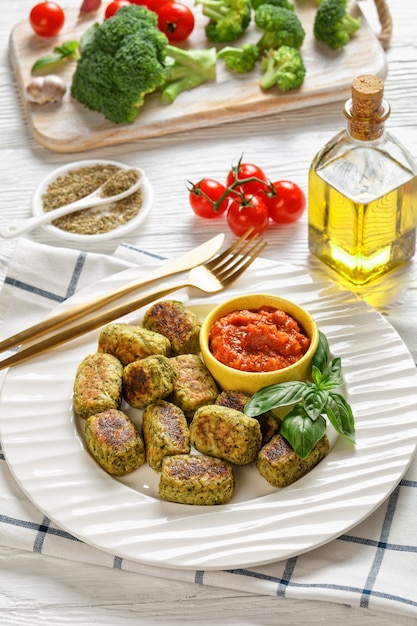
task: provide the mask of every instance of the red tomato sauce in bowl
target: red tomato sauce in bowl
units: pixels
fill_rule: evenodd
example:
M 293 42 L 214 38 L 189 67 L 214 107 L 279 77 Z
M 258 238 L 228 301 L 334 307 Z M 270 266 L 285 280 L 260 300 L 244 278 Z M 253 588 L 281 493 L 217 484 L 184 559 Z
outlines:
M 264 306 L 257 310 L 250 310 L 246 309 L 233 311 L 215 321 L 209 333 L 209 342 L 210 350 L 215 358 L 222 363 L 237 370 L 249 372 L 268 372 L 283 369 L 299 361 L 307 351 L 310 345 L 310 340 L 300 327 L 296 320 L 282 310 L 268 306 Z

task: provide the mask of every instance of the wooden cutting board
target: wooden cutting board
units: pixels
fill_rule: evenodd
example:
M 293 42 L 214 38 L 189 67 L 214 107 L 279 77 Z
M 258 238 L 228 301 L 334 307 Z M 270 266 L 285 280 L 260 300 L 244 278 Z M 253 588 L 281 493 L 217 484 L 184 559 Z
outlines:
M 264 93 L 259 86 L 260 71 L 258 66 L 248 74 L 241 75 L 227 71 L 222 61 L 218 61 L 217 80 L 181 94 L 173 104 L 160 104 L 158 93 L 150 95 L 134 123 L 125 125 L 111 123 L 98 113 L 90 111 L 71 98 L 69 88 L 62 103 L 39 105 L 28 102 L 24 95 L 25 86 L 31 79 L 31 67 L 36 60 L 64 42 L 80 38 L 81 34 L 95 22 L 102 21 L 106 2 L 94 17 L 79 19 L 78 10 L 66 9 L 66 24 L 57 38 L 43 38 L 35 36 L 26 17 L 12 31 L 9 44 L 10 59 L 24 104 L 24 108 L 31 133 L 40 144 L 54 151 L 65 153 L 76 152 L 180 132 L 199 127 L 212 127 L 227 122 L 269 115 L 334 101 L 340 101 L 349 97 L 351 82 L 358 74 L 369 73 L 385 77 L 387 71 L 385 54 L 378 40 L 356 4 L 351 7 L 350 12 L 362 18 L 362 27 L 342 50 L 334 51 L 315 41 L 312 32 L 317 5 L 315 0 L 294 0 L 295 9 L 307 33 L 301 50 L 307 70 L 305 81 L 300 89 L 284 93 L 274 88 Z M 208 46 L 203 29 L 208 20 L 201 14 L 201 6 L 192 7 L 196 18 L 196 27 L 188 43 L 195 48 Z M 69 62 L 58 71 L 69 87 L 75 66 L 75 62 Z M 261 33 L 252 24 L 242 41 L 257 41 Z

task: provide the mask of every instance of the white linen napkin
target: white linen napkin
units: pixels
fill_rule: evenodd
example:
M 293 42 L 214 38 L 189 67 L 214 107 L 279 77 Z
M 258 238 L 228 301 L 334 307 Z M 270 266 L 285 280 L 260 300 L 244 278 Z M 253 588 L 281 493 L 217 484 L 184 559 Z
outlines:
M 348 533 L 315 550 L 294 558 L 254 568 L 223 571 L 175 571 L 176 580 L 281 597 L 337 602 L 384 613 L 400 615 L 407 619 L 417 620 L 417 460 L 414 461 L 396 489 L 374 513 Z M 0 296 L 0 337 L 4 338 L 44 318 L 54 307 L 77 291 L 107 276 L 136 264 L 147 262 L 151 266 L 160 262 L 160 256 L 122 244 L 113 257 L 38 244 L 22 239 L 17 243 Z M 80 541 L 58 527 L 40 512 L 23 493 L 10 472 L 0 447 L 0 540 L 3 545 L 58 557 L 171 579 L 173 570 L 145 565 L 107 554 Z M 407 320 L 411 336 L 415 336 L 417 321 Z

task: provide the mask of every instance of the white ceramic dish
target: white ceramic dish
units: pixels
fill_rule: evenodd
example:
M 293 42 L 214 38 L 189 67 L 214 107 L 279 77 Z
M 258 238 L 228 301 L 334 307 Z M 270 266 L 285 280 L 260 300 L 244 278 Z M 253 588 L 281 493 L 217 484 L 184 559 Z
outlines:
M 91 235 L 86 235 L 69 232 L 59 228 L 51 224 L 45 224 L 42 228 L 55 237 L 64 240 L 81 243 L 90 242 L 99 242 L 122 237 L 135 230 L 146 220 L 152 208 L 154 195 L 152 186 L 148 178 L 145 176 L 141 189 L 142 193 L 143 203 L 140 210 L 136 216 L 128 222 L 109 232 Z M 114 165 L 123 169 L 131 168 L 131 166 L 117 161 L 98 159 L 92 160 L 83 160 L 70 163 L 56 169 L 43 179 L 36 189 L 32 198 L 32 211 L 33 215 L 40 215 L 44 214 L 42 198 L 49 184 L 59 177 L 64 176 L 70 171 L 76 170 L 80 168 L 92 166 L 96 164 L 109 165 Z
M 97 331 L 10 370 L 6 378 L 1 397 L 0 426 L 5 457 L 19 484 L 33 502 L 57 524 L 88 544 L 125 558 L 154 565 L 187 569 L 213 569 L 247 567 L 291 557 L 313 549 L 339 536 L 363 520 L 386 499 L 404 474 L 415 452 L 417 439 L 417 372 L 410 354 L 396 332 L 384 317 L 353 295 L 326 281 L 315 283 L 303 269 L 261 260 L 233 288 L 220 295 L 188 299 L 185 291 L 176 294 L 202 316 L 222 299 L 254 289 L 278 294 L 298 303 L 310 312 L 328 338 L 333 355 L 341 356 L 347 396 L 355 414 L 357 445 L 353 445 L 340 438 L 334 439 L 328 456 L 306 476 L 284 490 L 275 490 L 259 478 L 254 468 L 241 468 L 237 474 L 238 489 L 230 504 L 210 507 L 196 507 L 163 502 L 157 497 L 157 475 L 144 466 L 122 480 L 117 480 L 104 472 L 84 449 L 82 427 L 72 414 L 71 395 L 76 366 L 85 355 L 96 349 Z M 107 279 L 71 299 L 63 308 L 131 280 L 145 270 L 135 269 Z M 139 322 L 142 311 L 126 319 Z

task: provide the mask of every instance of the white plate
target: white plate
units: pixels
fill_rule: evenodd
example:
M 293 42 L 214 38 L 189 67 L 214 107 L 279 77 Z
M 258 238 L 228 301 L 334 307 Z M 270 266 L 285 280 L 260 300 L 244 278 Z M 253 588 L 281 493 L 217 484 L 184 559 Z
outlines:
M 104 233 L 89 235 L 73 233 L 59 228 L 51 224 L 46 224 L 42 226 L 49 234 L 61 239 L 79 243 L 92 242 L 100 242 L 109 240 L 118 237 L 122 237 L 136 229 L 146 220 L 152 208 L 154 195 L 152 186 L 148 178 L 145 176 L 141 188 L 143 202 L 138 214 L 128 222 L 110 231 Z M 42 197 L 50 183 L 54 181 L 59 177 L 65 176 L 68 172 L 84 167 L 90 167 L 97 164 L 106 165 L 113 165 L 123 169 L 131 168 L 131 166 L 117 161 L 109 160 L 96 159 L 76 161 L 60 167 L 56 169 L 43 179 L 35 191 L 32 200 L 32 211 L 33 215 L 42 215 L 44 214 Z
M 329 282 L 315 283 L 303 269 L 262 260 L 243 277 L 224 297 L 252 290 L 275 293 L 295 301 L 308 309 L 328 338 L 333 355 L 341 356 L 347 397 L 353 408 L 356 424 L 357 446 L 352 445 L 340 437 L 335 440 L 327 457 L 306 476 L 284 490 L 274 490 L 258 478 L 255 468 L 241 468 L 237 474 L 238 490 L 230 504 L 210 507 L 182 505 L 160 501 L 156 494 L 157 476 L 144 466 L 122 481 L 105 474 L 84 449 L 82 427 L 72 414 L 71 393 L 76 367 L 84 356 L 96 350 L 98 330 L 9 371 L 2 391 L 0 419 L 2 442 L 7 461 L 19 484 L 33 502 L 57 524 L 88 544 L 125 558 L 154 565 L 191 569 L 212 569 L 247 567 L 291 557 L 313 549 L 339 536 L 368 516 L 394 489 L 405 472 L 415 452 L 417 437 L 417 371 L 409 352 L 391 325 L 367 304 Z M 114 288 L 140 274 L 140 270 L 133 269 L 105 280 L 71 299 L 65 306 Z M 189 299 L 185 292 L 175 294 L 202 314 L 222 299 L 224 294 Z M 141 321 L 140 313 L 125 319 Z

